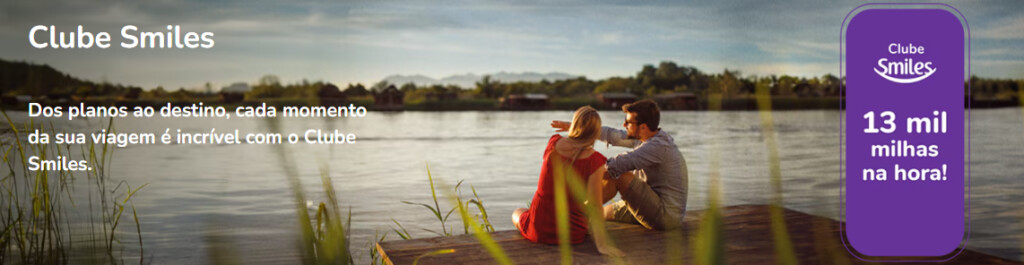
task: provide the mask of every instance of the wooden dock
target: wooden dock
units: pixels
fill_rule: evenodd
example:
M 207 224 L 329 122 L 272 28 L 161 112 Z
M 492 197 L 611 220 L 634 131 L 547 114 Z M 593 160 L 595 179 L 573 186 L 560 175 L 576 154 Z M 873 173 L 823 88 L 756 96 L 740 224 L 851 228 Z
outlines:
M 703 211 L 687 212 L 684 229 L 673 233 L 648 230 L 636 225 L 608 222 L 608 229 L 616 244 L 626 255 L 623 261 L 627 264 L 693 264 L 693 248 L 690 244 L 696 234 Z M 722 208 L 724 247 L 723 255 L 726 264 L 776 264 L 773 239 L 770 227 L 769 207 L 764 205 L 742 205 Z M 786 209 L 785 218 L 796 256 L 801 264 L 869 264 L 850 255 L 839 239 L 839 223 L 833 220 Z M 386 264 L 412 264 L 414 260 L 424 254 L 443 249 L 455 249 L 454 253 L 423 257 L 418 264 L 495 264 L 494 260 L 472 235 L 455 236 L 381 242 L 376 245 Z M 522 238 L 518 231 L 497 231 L 491 235 L 516 264 L 552 264 L 560 262 L 560 255 L 557 246 L 532 243 Z M 616 262 L 599 254 L 589 235 L 585 242 L 573 246 L 573 264 L 612 264 Z M 972 251 L 966 250 L 953 259 L 943 264 L 1024 264 Z M 665 241 L 674 243 L 666 246 Z

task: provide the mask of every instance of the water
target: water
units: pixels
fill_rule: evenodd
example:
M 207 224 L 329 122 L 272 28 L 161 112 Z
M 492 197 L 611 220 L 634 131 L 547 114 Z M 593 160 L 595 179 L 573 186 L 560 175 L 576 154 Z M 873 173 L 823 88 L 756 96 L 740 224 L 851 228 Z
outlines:
M 216 130 L 269 131 L 276 126 L 284 132 L 301 132 L 308 128 L 357 133 L 357 144 L 328 146 L 300 144 L 287 146 L 299 169 L 307 200 L 317 203 L 324 200 L 319 165 L 327 165 L 341 204 L 352 209 L 352 250 L 359 263 L 366 263 L 375 232 L 391 232 L 393 217 L 416 237 L 433 236 L 423 229 L 442 230 L 431 212 L 400 201 L 431 202 L 426 170 L 428 164 L 435 179 L 450 186 L 461 180 L 477 189 L 497 230 L 514 229 L 508 217 L 514 208 L 526 206 L 535 190 L 544 146 L 554 132 L 547 124 L 553 119 L 571 119 L 571 111 L 542 112 L 427 112 L 373 113 L 360 119 L 239 119 L 225 120 L 117 119 L 114 124 L 122 131 L 162 132 L 166 128 L 195 132 Z M 271 145 L 153 145 L 116 148 L 111 167 L 113 178 L 124 179 L 135 186 L 149 184 L 134 200 L 140 216 L 147 261 L 159 264 L 208 264 L 213 246 L 224 246 L 236 253 L 244 263 L 294 263 L 298 261 L 295 205 L 285 172 Z M 967 248 L 1020 261 L 1024 228 L 1023 167 L 1024 120 L 1019 108 L 976 110 L 972 112 L 971 159 L 972 180 L 971 235 Z M 661 127 L 672 135 L 688 163 L 690 180 L 689 209 L 704 209 L 712 151 L 719 151 L 725 205 L 770 203 L 767 149 L 757 112 L 663 112 Z M 839 217 L 839 111 L 790 111 L 773 113 L 781 160 L 785 207 L 831 218 Z M 104 123 L 100 120 L 55 123 L 71 130 L 98 130 Z M 618 111 L 601 113 L 606 125 L 619 127 L 625 115 Z M 609 157 L 627 149 L 600 145 L 596 149 Z M 461 234 L 461 223 L 453 220 L 450 228 Z M 24 121 L 25 113 L 14 112 L 11 116 Z M 392 232 L 387 239 L 399 238 Z M 468 188 L 462 194 L 472 196 Z

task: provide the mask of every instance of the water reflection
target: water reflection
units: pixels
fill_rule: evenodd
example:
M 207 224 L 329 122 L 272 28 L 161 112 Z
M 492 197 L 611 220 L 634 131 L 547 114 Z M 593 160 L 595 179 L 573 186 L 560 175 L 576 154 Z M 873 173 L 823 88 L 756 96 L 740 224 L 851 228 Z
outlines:
M 429 162 L 434 178 L 453 184 L 463 179 L 477 190 L 492 215 L 501 216 L 527 204 L 535 189 L 545 142 L 553 132 L 547 124 L 553 119 L 569 119 L 570 111 L 541 112 L 371 112 L 366 118 L 249 120 L 241 119 L 146 120 L 129 118 L 115 120 L 121 131 L 160 131 L 174 127 L 191 132 L 233 130 L 265 132 L 277 127 L 284 133 L 301 133 L 308 129 L 336 130 L 358 134 L 356 145 L 311 145 L 302 143 L 288 146 L 308 201 L 324 201 L 320 180 L 319 161 L 327 162 L 341 205 L 352 207 L 352 247 L 358 263 L 367 263 L 369 244 L 376 232 L 391 231 L 391 217 L 401 222 L 416 238 L 431 235 L 421 229 L 437 225 L 431 214 L 399 201 L 430 201 L 430 196 L 424 164 Z M 154 145 L 122 147 L 115 152 L 110 169 L 113 177 L 150 185 L 134 199 L 140 215 L 147 254 L 153 263 L 201 264 L 218 255 L 228 255 L 245 264 L 274 262 L 293 263 L 298 261 L 295 208 L 289 182 L 270 145 Z M 1024 174 L 1019 162 L 1024 160 L 1024 123 L 1019 109 L 973 110 L 971 124 L 972 198 L 971 203 L 972 233 L 968 248 L 1012 259 L 1020 259 L 1024 194 L 1019 180 Z M 723 205 L 766 204 L 771 200 L 767 155 L 758 112 L 665 112 L 662 117 L 662 128 L 671 134 L 688 162 L 690 187 L 687 209 L 700 209 L 706 206 L 709 142 L 718 142 Z M 843 116 L 837 111 L 789 111 L 773 113 L 779 148 L 785 207 L 831 218 L 838 218 L 839 161 L 838 120 Z M 68 130 L 98 131 L 98 120 L 67 122 L 53 121 Z M 601 112 L 603 120 L 619 121 L 625 117 L 620 111 Z M 609 156 L 627 149 L 599 145 L 597 150 Z M 496 230 L 513 229 L 510 223 L 495 221 Z M 234 245 L 234 252 L 218 251 L 224 244 Z M 25 117 L 13 112 L 12 118 Z

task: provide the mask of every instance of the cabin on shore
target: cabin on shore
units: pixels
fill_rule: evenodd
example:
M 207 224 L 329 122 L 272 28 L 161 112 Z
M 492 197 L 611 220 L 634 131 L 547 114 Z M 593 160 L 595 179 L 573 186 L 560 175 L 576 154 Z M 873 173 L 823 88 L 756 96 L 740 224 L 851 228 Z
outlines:
M 321 86 L 317 94 L 321 106 L 342 106 L 346 103 L 347 99 L 347 95 L 341 91 L 338 87 L 332 84 L 328 83 L 328 84 Z
M 374 99 L 374 108 L 378 110 L 402 110 L 404 105 L 403 101 L 404 97 L 404 93 L 393 85 L 389 85 L 388 87 L 381 91 L 374 91 L 373 95 Z
M 701 110 L 697 97 L 694 93 L 686 92 L 677 92 L 675 93 L 663 94 L 655 96 L 653 99 L 659 106 L 662 110 Z
M 636 101 L 638 98 L 637 96 L 631 93 L 621 92 L 610 92 L 608 93 L 602 93 L 597 95 L 598 100 L 613 109 L 617 109 L 626 104 L 628 104 Z
M 240 102 L 244 100 L 244 93 L 223 92 L 223 91 L 218 93 L 218 96 L 222 103 L 235 103 Z
M 245 97 L 245 93 L 251 92 L 251 87 L 247 84 L 243 82 L 237 82 L 228 86 L 222 87 L 221 91 L 218 94 L 218 96 L 223 103 L 235 103 L 243 101 Z
M 515 94 L 509 95 L 500 99 L 500 109 L 505 110 L 543 110 L 548 108 L 549 104 L 549 98 L 546 94 L 532 93 L 525 94 Z

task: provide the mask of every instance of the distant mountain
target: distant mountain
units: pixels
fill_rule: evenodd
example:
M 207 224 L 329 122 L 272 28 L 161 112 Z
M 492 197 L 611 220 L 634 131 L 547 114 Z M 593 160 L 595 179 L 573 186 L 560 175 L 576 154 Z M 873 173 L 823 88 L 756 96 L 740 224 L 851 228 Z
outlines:
M 391 84 L 395 84 L 397 86 L 408 83 L 414 83 L 418 85 L 438 84 L 441 83 L 437 80 L 423 75 L 413 75 L 409 76 L 399 75 L 390 75 L 382 80 L 386 81 Z
M 395 75 L 389 76 L 383 79 L 389 83 L 399 85 L 407 83 L 414 83 L 419 86 L 439 84 L 444 85 L 456 85 L 467 89 L 476 87 L 475 83 L 481 80 L 486 75 L 480 75 L 469 73 L 468 74 L 454 75 L 438 79 L 431 78 L 423 75 L 412 75 L 408 76 L 402 75 Z M 521 81 L 528 82 L 538 82 L 544 80 L 554 81 L 557 80 L 573 79 L 580 76 L 557 72 L 544 73 L 528 72 L 519 73 L 499 72 L 500 73 L 490 74 L 492 80 L 508 83 Z

